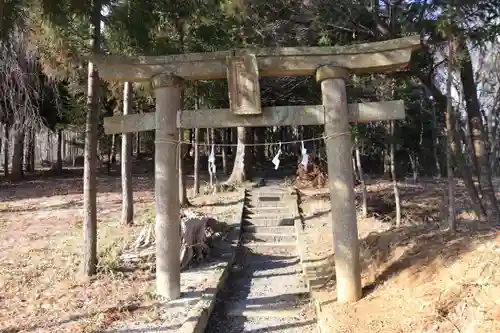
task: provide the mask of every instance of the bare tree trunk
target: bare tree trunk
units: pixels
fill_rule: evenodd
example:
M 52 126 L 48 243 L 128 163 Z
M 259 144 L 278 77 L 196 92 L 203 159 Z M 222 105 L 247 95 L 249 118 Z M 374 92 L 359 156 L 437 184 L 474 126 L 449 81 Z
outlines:
M 472 137 L 472 128 L 470 123 L 468 114 L 466 114 L 465 120 L 461 121 L 461 116 L 457 112 L 457 117 L 455 118 L 455 122 L 456 128 L 464 145 L 464 151 L 467 164 L 471 170 L 473 176 L 475 176 L 478 180 L 478 175 L 480 170 L 478 162 L 474 155 L 474 147 Z M 459 98 L 459 100 L 463 100 L 463 98 Z M 481 191 L 479 185 L 478 190 Z
M 16 124 L 12 132 L 13 144 L 12 165 L 10 178 L 15 181 L 18 181 L 22 179 L 24 175 L 23 172 L 24 148 L 24 132 L 19 128 Z
M 0 122 L 0 149 L 4 148 L 3 147 L 4 139 L 4 133 L 5 135 L 4 131 L 6 131 L 3 129 L 7 127 L 5 126 L 4 128 L 4 124 Z M 1 156 L 1 152 L 0 154 Z
M 226 128 L 225 131 L 225 137 L 224 141 L 227 145 L 225 147 L 226 152 L 226 156 L 228 156 L 232 154 L 231 143 L 232 145 L 232 129 L 230 128 Z
M 179 170 L 179 194 L 180 202 L 181 206 L 191 206 L 187 196 L 186 185 L 186 179 L 183 170 L 184 159 L 186 148 L 184 144 L 180 144 L 179 151 L 178 172 Z M 179 39 L 182 53 L 185 51 L 185 26 L 182 20 L 178 20 L 176 28 L 179 35 Z M 183 143 L 184 135 L 184 130 L 180 128 L 179 131 L 179 141 Z M 181 109 L 184 105 L 184 91 L 182 94 Z
M 216 129 L 212 128 L 210 130 L 210 137 L 209 141 L 210 143 L 209 150 L 211 155 L 212 147 L 213 144 L 214 146 L 214 155 L 216 155 L 215 148 L 216 141 L 215 138 L 215 130 Z M 215 181 L 216 174 L 210 173 L 210 187 L 213 188 Z M 216 160 L 213 162 L 216 163 Z
M 186 148 L 185 145 L 181 143 L 178 150 L 179 151 L 178 164 L 179 189 L 179 197 L 181 206 L 192 206 L 187 196 L 187 192 L 185 184 L 186 184 L 185 174 L 184 174 L 183 170 L 185 151 Z M 179 128 L 179 142 L 184 142 L 184 130 Z
M 266 146 L 262 144 L 265 142 L 266 128 L 264 127 L 259 127 L 254 129 L 255 136 L 255 140 L 259 145 L 255 147 L 255 150 L 256 164 L 261 166 L 266 163 L 265 154 L 266 154 L 265 150 Z
M 243 127 L 237 127 L 237 147 L 235 156 L 235 160 L 232 172 L 227 182 L 228 184 L 233 183 L 241 183 L 246 180 L 245 167 L 245 162 L 247 154 L 245 150 L 246 134 L 246 129 Z
M 436 113 L 436 109 L 435 105 L 432 105 L 432 116 L 433 126 L 432 130 L 433 142 L 433 154 L 435 162 L 436 170 L 436 175 L 438 179 L 442 177 L 442 174 L 440 162 L 438 153 L 439 141 L 437 133 L 438 129 Z
M 246 136 L 245 143 L 249 146 L 246 146 L 245 151 L 245 161 L 244 166 L 245 170 L 245 179 L 250 181 L 256 171 L 254 167 L 252 167 L 256 164 L 255 157 L 255 147 L 254 145 L 255 141 L 254 128 L 246 128 Z M 284 145 L 282 148 L 283 153 L 285 153 L 287 145 Z M 286 131 L 285 136 L 286 138 Z
M 500 137 L 499 137 L 500 103 L 500 90 L 498 90 L 495 99 L 495 107 L 489 110 L 487 122 L 488 124 L 489 146 L 490 156 L 490 161 L 492 173 L 493 177 L 498 174 L 497 166 L 499 161 L 498 158 L 499 158 L 498 153 Z
M 194 195 L 200 195 L 200 178 L 199 180 L 200 172 L 200 156 L 199 143 L 200 131 L 198 127 L 194 131 L 194 167 Z M 195 110 L 198 110 L 200 107 L 200 98 L 199 93 L 198 86 L 199 85 L 195 84 Z
M 496 174 L 495 173 L 497 144 L 496 140 L 497 134 L 497 125 L 496 127 L 494 123 L 495 121 L 495 110 L 491 110 L 488 114 L 487 120 L 488 136 L 489 145 L 490 161 L 490 166 L 492 171 L 492 175 Z
M 135 155 L 137 160 L 139 160 L 141 157 L 141 137 L 140 132 L 138 132 L 136 133 L 135 134 L 136 143 L 135 148 Z
M 471 205 L 474 210 L 479 220 L 486 218 L 486 214 L 477 189 L 475 185 L 472 177 L 472 173 L 462 152 L 459 147 L 460 147 L 462 141 L 460 138 L 458 130 L 456 128 L 456 117 L 453 112 L 450 116 L 452 117 L 452 123 L 454 130 L 452 133 L 453 137 L 453 141 L 451 145 L 451 149 L 453 153 L 453 157 L 455 160 L 462 179 L 466 187 Z
M 199 145 L 199 128 L 196 128 L 194 134 L 194 194 L 199 196 L 200 192 L 200 182 L 199 178 L 200 174 L 200 166 Z
M 383 173 L 384 171 L 384 177 L 386 177 L 390 178 L 391 172 L 391 145 L 389 144 L 387 144 L 383 154 L 383 158 L 384 168 Z
M 190 156 L 191 158 L 192 154 L 194 139 L 194 131 L 193 129 L 189 129 L 188 132 L 188 143 L 186 144 L 186 148 L 185 153 L 186 151 L 186 157 L 189 156 Z
M 51 149 L 51 133 L 48 129 L 47 131 L 46 146 L 46 152 L 45 150 L 46 156 L 46 160 L 52 162 Z
M 225 143 L 226 145 L 226 129 L 221 129 L 220 134 L 221 132 L 221 143 L 224 145 L 221 148 L 222 158 L 222 162 L 223 174 L 226 175 L 227 175 L 228 171 L 227 166 L 227 150 L 226 146 L 224 146 Z
M 204 145 L 205 153 L 206 154 L 208 154 L 210 150 L 210 130 L 211 129 L 207 128 L 205 134 L 204 140 L 205 146 Z
M 452 232 L 456 232 L 455 198 L 455 184 L 452 160 L 452 155 L 453 129 L 454 131 L 452 112 L 453 112 L 452 97 L 451 92 L 453 76 L 453 65 L 454 53 L 453 48 L 454 48 L 452 39 L 450 39 L 448 46 L 449 50 L 448 59 L 447 91 L 446 127 L 447 144 L 446 151 L 447 168 L 448 190 L 448 217 L 447 215 L 449 230 Z
M 68 137 L 67 133 L 63 131 L 62 130 L 61 135 L 62 148 L 61 151 L 61 160 L 66 159 L 68 155 L 67 143 Z
M 6 178 L 9 177 L 9 166 L 10 146 L 10 126 L 7 124 L 5 124 L 4 131 L 4 144 L 3 148 L 4 158 L 3 164 L 4 162 L 4 175 Z
M 474 75 L 473 68 L 468 47 L 463 39 L 458 41 L 459 52 L 464 54 L 460 68 L 460 73 L 463 91 L 465 99 L 474 156 L 474 160 L 477 166 L 479 186 L 482 196 L 482 200 L 485 210 L 487 219 L 490 224 L 495 224 L 499 219 L 500 211 L 493 186 L 488 152 L 486 142 L 486 137 L 481 114 L 479 101 L 477 95 L 477 88 L 474 79 Z
M 97 194 L 97 154 L 99 113 L 100 109 L 99 104 L 99 75 L 96 67 L 92 62 L 88 62 L 88 80 L 86 130 L 85 140 L 84 163 L 84 177 L 83 181 L 84 193 L 84 203 L 83 207 L 84 213 L 83 231 L 84 235 L 84 250 L 82 262 L 82 272 L 84 276 L 89 277 L 95 275 L 97 271 L 97 202 L 96 198 Z M 91 21 L 93 33 L 92 48 L 94 54 L 100 54 L 101 31 L 100 27 L 101 15 L 101 4 L 99 0 L 94 0 Z
M 453 132 L 453 142 L 451 146 L 453 157 L 457 165 L 460 176 L 464 182 L 471 205 L 479 220 L 483 220 L 486 215 L 485 210 L 479 196 L 478 190 L 475 186 L 473 181 L 471 169 L 468 164 L 461 147 L 462 147 L 461 131 L 459 129 L 457 125 L 458 121 L 457 117 L 452 113 L 452 122 L 455 130 Z M 421 80 L 428 89 L 435 99 L 440 110 L 445 110 L 447 105 L 446 98 L 428 76 L 420 76 Z
M 418 158 L 416 154 L 410 150 L 409 149 L 408 154 L 412 169 L 412 175 L 413 183 L 417 183 L 418 179 Z
M 113 146 L 112 148 L 113 143 L 114 135 L 108 136 L 103 134 L 102 143 L 107 149 L 107 161 L 106 165 L 107 169 L 107 173 L 110 174 L 111 170 L 112 162 Z M 103 161 L 104 160 L 101 160 L 101 164 Z
M 390 121 L 390 134 L 391 138 L 390 149 L 390 169 L 392 178 L 394 195 L 396 212 L 396 226 L 399 227 L 401 226 L 401 213 L 400 196 L 398 183 L 397 181 L 395 157 L 395 121 Z
M 132 133 L 122 134 L 121 144 L 122 144 L 120 157 L 121 161 L 122 198 L 122 205 L 121 224 L 126 225 L 132 225 L 134 216 L 133 199 L 132 169 Z M 123 90 L 123 115 L 127 115 L 131 113 L 131 92 L 132 88 L 130 82 L 125 82 Z
M 26 162 L 25 164 L 27 173 L 28 172 L 34 172 L 35 170 L 35 134 L 34 129 L 28 129 L 25 136 L 26 148 L 25 158 Z
M 355 156 L 353 156 L 351 160 L 352 160 L 353 174 L 354 183 L 355 183 L 359 180 L 357 167 L 356 160 Z
M 359 179 L 362 191 L 362 216 L 366 218 L 368 214 L 367 205 L 367 191 L 364 174 L 362 166 L 361 157 L 359 146 L 359 140 L 357 136 L 355 138 L 355 150 L 356 164 L 358 172 Z
M 111 137 L 111 151 L 109 163 L 114 164 L 116 163 L 116 159 L 117 145 L 116 134 L 113 134 Z
M 62 158 L 63 142 L 63 131 L 62 129 L 58 129 L 57 132 L 57 151 L 56 168 L 57 172 L 62 172 L 63 166 Z

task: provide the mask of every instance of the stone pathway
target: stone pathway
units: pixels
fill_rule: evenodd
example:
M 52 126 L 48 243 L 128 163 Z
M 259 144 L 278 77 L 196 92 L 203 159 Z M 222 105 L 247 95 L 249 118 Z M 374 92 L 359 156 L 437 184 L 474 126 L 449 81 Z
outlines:
M 242 246 L 238 249 L 236 263 L 223 291 L 218 299 L 205 332 L 213 333 L 260 332 L 283 332 L 287 333 L 304 332 L 312 332 L 316 330 L 316 324 L 310 310 L 307 286 L 301 278 L 301 268 L 295 232 L 294 221 L 298 214 L 296 193 L 287 188 L 276 186 L 267 186 L 250 190 L 245 208 L 242 235 Z

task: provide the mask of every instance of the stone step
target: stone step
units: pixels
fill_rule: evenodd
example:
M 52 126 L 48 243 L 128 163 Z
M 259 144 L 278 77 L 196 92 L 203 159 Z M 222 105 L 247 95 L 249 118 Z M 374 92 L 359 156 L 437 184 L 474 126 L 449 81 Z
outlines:
M 234 308 L 228 312 L 228 317 L 238 317 L 240 316 L 248 318 L 283 318 L 296 317 L 301 315 L 302 311 L 301 307 L 296 305 L 294 306 L 290 306 L 287 308 L 270 309 L 253 307 L 248 308 L 246 307 Z
M 250 254 L 244 261 L 239 260 L 238 265 L 233 266 L 230 283 L 231 297 L 227 300 L 238 302 L 244 299 L 262 296 L 263 291 L 267 295 L 271 296 L 283 293 L 303 293 L 308 291 L 306 281 L 302 275 L 300 264 L 300 260 L 296 257 L 289 257 L 285 259 L 276 259 L 284 257 L 277 255 L 254 255 Z
M 318 277 L 306 279 L 308 280 L 309 288 L 314 289 L 320 289 L 326 285 L 331 282 L 335 282 L 335 277 L 332 275 L 327 275 L 329 276 Z
M 248 248 L 252 249 L 256 247 L 270 248 L 274 247 L 279 248 L 291 248 L 295 249 L 297 247 L 297 243 L 295 241 L 287 242 L 261 242 L 252 240 L 250 241 L 243 241 L 243 245 Z
M 297 197 L 296 193 L 289 192 L 283 191 L 261 192 L 254 192 L 256 191 L 249 193 L 250 194 L 246 197 L 257 199 L 262 202 L 275 202 L 279 200 L 283 200 L 283 198 L 295 198 Z
M 289 214 L 271 215 L 271 214 L 263 216 L 250 213 L 251 214 L 243 214 L 243 224 L 266 225 L 277 225 L 290 226 L 295 225 L 294 221 L 300 217 L 294 217 L 293 214 Z M 245 223 L 245 221 L 248 222 L 249 223 Z M 274 224 L 271 222 L 274 221 Z
M 301 217 L 298 217 L 290 211 L 291 212 L 285 213 L 281 213 L 279 214 L 271 212 L 265 213 L 256 214 L 250 211 L 245 210 L 243 214 L 243 218 L 245 219 L 264 220 L 272 220 L 293 219 L 298 219 Z
M 302 293 L 284 294 L 272 296 L 249 298 L 235 302 L 231 302 L 231 310 L 227 311 L 229 316 L 261 317 L 292 317 L 301 313 L 302 306 L 305 305 L 307 297 L 307 292 Z
M 253 195 L 249 197 L 249 200 L 254 202 L 274 204 L 278 203 L 283 201 L 283 198 L 287 197 L 287 195 L 281 194 L 277 194 L 275 195 L 260 195 L 262 196 L 257 195 Z
M 282 242 L 289 243 L 296 241 L 296 233 L 268 233 L 261 232 L 257 233 L 243 233 L 243 241 L 265 242 L 278 243 Z
M 224 330 L 224 333 L 257 332 L 268 332 L 291 333 L 307 333 L 318 332 L 317 320 L 308 318 L 311 316 L 306 315 L 308 309 L 304 308 L 304 312 L 283 318 L 285 317 L 253 317 L 245 318 L 241 317 L 236 318 L 243 321 L 242 328 L 239 327 L 233 331 Z
M 250 248 L 240 247 L 237 252 L 236 263 L 240 268 L 249 266 L 250 265 L 254 265 L 253 269 L 267 269 L 270 267 L 274 268 L 277 267 L 287 267 L 291 265 L 297 265 L 300 263 L 300 259 L 298 257 L 295 253 L 289 253 L 281 255 L 277 254 L 262 254 L 256 253 L 249 249 Z
M 281 202 L 283 202 L 283 200 L 290 200 L 294 202 L 298 201 L 297 200 L 297 196 L 292 194 L 280 193 L 270 193 L 272 194 L 258 195 L 253 195 L 251 194 L 247 196 L 248 201 L 252 201 L 256 202 L 265 203 L 275 204 Z
M 250 195 L 258 197 L 264 197 L 279 196 L 294 195 L 297 193 L 293 190 L 287 189 L 288 188 L 272 187 L 267 187 L 263 188 L 255 189 L 249 192 Z
M 248 225 L 243 225 L 243 232 L 248 233 L 279 233 L 288 234 L 295 233 L 295 226 L 268 226 Z
M 243 226 L 249 226 L 247 225 L 258 226 L 268 227 L 287 226 L 294 226 L 295 220 L 295 218 L 289 217 L 255 217 L 251 216 L 249 217 L 245 217 L 243 221 Z
M 263 206 L 255 207 L 247 207 L 249 206 L 245 207 L 245 213 L 248 214 L 253 214 L 259 216 L 259 217 L 266 216 L 287 215 L 294 214 L 295 210 L 295 207 L 288 207 L 284 206 L 276 207 L 261 207 Z
M 275 202 L 259 202 L 255 200 L 249 200 L 246 204 L 247 206 L 245 207 L 252 208 L 261 207 L 265 209 L 280 208 L 287 207 L 286 202 L 281 201 Z
M 240 282 L 242 283 L 249 278 L 263 278 L 270 279 L 268 278 L 278 277 L 286 275 L 297 275 L 301 279 L 305 278 L 301 276 L 302 272 L 299 264 L 301 260 L 296 256 L 285 259 L 277 260 L 272 258 L 277 256 L 267 255 L 269 256 L 262 256 L 269 259 L 266 261 L 260 261 L 249 260 L 242 262 L 239 268 L 241 270 L 241 274 L 246 274 L 240 278 Z
M 245 290 L 244 286 L 246 282 L 248 285 L 248 280 L 251 279 L 254 281 L 259 280 L 267 281 L 271 278 L 275 278 L 279 279 L 290 278 L 297 279 L 303 281 L 313 280 L 315 278 L 301 276 L 302 272 L 300 270 L 298 266 L 293 269 L 281 272 L 268 272 L 261 270 L 248 270 L 244 268 L 246 276 L 245 278 L 236 279 L 232 285 L 239 290 Z M 305 282 L 303 282 L 300 289 L 307 290 L 307 286 Z
M 247 198 L 246 202 L 254 206 L 262 206 L 267 207 L 271 206 L 288 205 L 291 203 L 295 204 L 297 203 L 296 198 L 286 196 L 279 200 L 274 201 L 268 200 L 270 201 L 262 200 L 263 199 L 257 197 L 253 197 Z
M 252 266 L 252 269 L 259 269 L 280 268 L 287 267 L 300 264 L 300 260 L 296 255 L 288 256 L 275 255 L 269 254 L 267 255 L 255 253 L 247 249 L 246 251 L 241 257 L 242 260 L 240 262 L 247 266 Z
M 280 243 L 274 243 L 256 242 L 253 241 L 249 242 L 243 242 L 243 246 L 251 250 L 252 252 L 260 254 L 268 255 L 291 254 L 297 255 L 297 246 L 296 242 Z
M 329 278 L 334 275 L 335 275 L 335 267 L 329 267 L 331 268 L 326 268 L 321 270 L 315 271 L 308 270 L 307 267 L 302 274 L 302 275 L 305 279 L 310 280 L 320 280 L 325 278 Z

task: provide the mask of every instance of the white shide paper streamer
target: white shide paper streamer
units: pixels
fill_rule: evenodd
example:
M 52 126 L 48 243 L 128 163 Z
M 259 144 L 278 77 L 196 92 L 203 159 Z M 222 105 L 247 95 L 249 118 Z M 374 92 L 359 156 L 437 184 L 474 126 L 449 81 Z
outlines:
M 281 143 L 280 141 L 279 146 L 277 153 L 273 159 L 272 162 L 275 166 L 275 170 L 277 170 L 279 166 L 280 162 L 279 158 L 281 154 Z

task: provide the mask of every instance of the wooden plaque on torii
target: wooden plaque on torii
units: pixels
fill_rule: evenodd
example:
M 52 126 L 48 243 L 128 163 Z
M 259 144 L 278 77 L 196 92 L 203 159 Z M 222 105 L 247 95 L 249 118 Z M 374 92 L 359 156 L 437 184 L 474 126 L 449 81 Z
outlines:
M 259 74 L 257 60 L 254 54 L 249 54 L 241 56 L 228 57 L 227 74 L 229 93 L 229 105 L 232 112 L 238 115 L 262 115 L 259 80 Z

